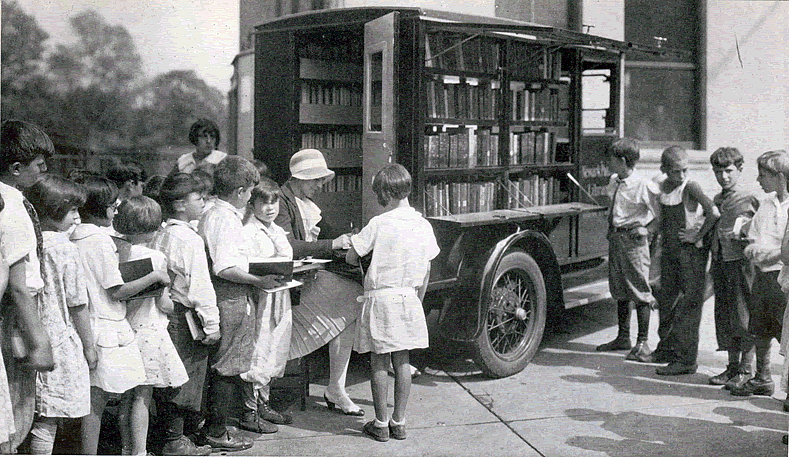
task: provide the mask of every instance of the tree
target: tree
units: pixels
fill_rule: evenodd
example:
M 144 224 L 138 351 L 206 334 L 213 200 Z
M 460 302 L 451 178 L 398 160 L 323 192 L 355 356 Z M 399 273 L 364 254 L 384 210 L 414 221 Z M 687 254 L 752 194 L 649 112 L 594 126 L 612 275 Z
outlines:
M 0 57 L 2 68 L 2 85 L 1 89 L 4 97 L 7 91 L 21 90 L 29 80 L 35 76 L 40 75 L 39 68 L 42 61 L 42 55 L 45 49 L 45 42 L 50 36 L 40 28 L 35 18 L 25 13 L 23 9 L 14 1 L 2 0 L 2 53 Z

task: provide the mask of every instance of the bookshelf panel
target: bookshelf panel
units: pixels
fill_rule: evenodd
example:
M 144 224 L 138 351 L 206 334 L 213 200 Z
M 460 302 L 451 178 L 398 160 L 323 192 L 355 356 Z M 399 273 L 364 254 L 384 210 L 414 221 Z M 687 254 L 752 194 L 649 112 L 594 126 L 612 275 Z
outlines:
M 362 165 L 362 152 L 361 148 L 351 148 L 347 149 L 335 148 L 319 148 L 324 155 L 327 165 L 330 169 L 337 168 L 351 168 L 349 167 L 360 168 Z
M 361 65 L 355 63 L 347 62 L 324 60 L 305 58 L 299 58 L 300 66 L 300 78 L 318 80 L 348 82 L 361 84 L 363 72 Z
M 324 124 L 347 125 L 360 125 L 362 121 L 362 110 L 361 106 L 323 105 L 301 103 L 299 111 L 299 122 L 303 124 Z

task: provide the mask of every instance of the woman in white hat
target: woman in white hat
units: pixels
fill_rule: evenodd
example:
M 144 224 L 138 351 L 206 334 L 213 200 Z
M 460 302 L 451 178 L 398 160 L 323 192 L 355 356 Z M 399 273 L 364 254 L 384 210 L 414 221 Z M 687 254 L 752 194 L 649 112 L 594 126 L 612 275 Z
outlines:
M 363 288 L 359 283 L 325 270 L 319 270 L 315 279 L 307 282 L 301 289 L 299 305 L 293 307 L 293 326 L 289 358 L 305 356 L 328 342 L 330 361 L 329 383 L 323 396 L 329 409 L 337 408 L 346 415 L 363 416 L 363 410 L 352 401 L 345 390 L 345 379 L 356 332 L 355 327 L 361 308 L 356 299 L 363 294 Z M 325 183 L 333 178 L 335 173 L 328 169 L 323 153 L 315 149 L 304 149 L 294 154 L 290 161 L 291 178 L 282 186 L 282 197 L 280 201 L 280 212 L 274 223 L 286 230 L 293 249 L 294 260 L 310 256 L 314 258 L 334 258 L 334 252 L 350 246 L 349 235 L 336 232 L 321 218 L 321 211 L 312 199 Z

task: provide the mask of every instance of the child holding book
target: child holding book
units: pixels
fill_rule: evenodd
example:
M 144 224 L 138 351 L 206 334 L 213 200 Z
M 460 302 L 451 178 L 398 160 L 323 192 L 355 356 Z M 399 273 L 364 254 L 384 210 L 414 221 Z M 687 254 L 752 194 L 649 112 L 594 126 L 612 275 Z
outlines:
M 359 258 L 372 252 L 372 259 L 364 280 L 364 303 L 357 329 L 355 348 L 360 353 L 371 352 L 371 384 L 376 418 L 364 425 L 363 432 L 379 441 L 387 441 L 390 436 L 399 440 L 406 439 L 405 412 L 411 385 L 409 350 L 428 347 L 428 334 L 422 302 L 429 278 L 430 261 L 438 255 L 439 250 L 431 225 L 410 206 L 408 198 L 411 192 L 411 176 L 402 165 L 394 164 L 382 168 L 374 177 L 372 187 L 384 212 L 374 218 L 357 234 L 351 236 L 351 247 L 346 256 L 347 263 L 358 264 Z M 391 363 L 395 372 L 394 409 L 390 419 L 387 411 L 388 383 L 388 369 Z
M 771 377 L 770 358 L 771 342 L 773 338 L 781 340 L 782 319 L 787 300 L 778 282 L 778 275 L 783 266 L 781 258 L 781 244 L 786 229 L 789 206 L 789 190 L 787 190 L 787 178 L 789 178 L 789 154 L 782 150 L 764 152 L 757 160 L 758 170 L 758 182 L 767 195 L 760 203 L 748 229 L 747 239 L 751 241 L 742 253 L 755 267 L 748 327 L 749 341 L 755 346 L 756 360 L 756 371 L 754 376 L 743 384 L 730 389 L 734 396 L 766 395 L 771 397 L 776 387 Z
M 241 378 L 249 383 L 244 386 L 244 405 L 245 411 L 242 426 L 245 422 L 253 428 L 262 428 L 266 422 L 277 424 L 287 424 L 293 422 L 290 415 L 273 410 L 269 403 L 269 385 L 272 378 L 283 376 L 289 352 L 292 324 L 290 290 L 281 290 L 271 293 L 260 291 L 257 298 L 257 333 L 251 368 L 248 372 L 242 374 Z M 279 199 L 282 193 L 276 182 L 267 178 L 263 178 L 253 189 L 246 213 L 243 237 L 247 244 L 247 252 L 250 258 L 276 258 L 280 260 L 291 261 L 293 257 L 293 250 L 283 229 L 273 222 L 279 213 Z
M 112 395 L 124 393 L 146 382 L 146 372 L 134 331 L 126 317 L 127 309 L 125 301 L 156 283 L 169 284 L 169 276 L 158 269 L 141 278 L 125 283 L 121 275 L 116 245 L 111 236 L 118 192 L 116 186 L 104 177 L 85 177 L 86 200 L 80 211 L 82 223 L 75 228 L 70 239 L 77 245 L 86 281 L 93 333 L 97 354 L 96 368 L 90 371 L 91 391 L 91 411 L 82 421 L 82 434 L 83 454 L 97 454 L 101 424 L 101 418 L 107 402 Z M 121 430 L 140 429 L 139 416 L 130 416 L 130 421 L 120 421 Z
M 142 357 L 146 375 L 145 381 L 123 396 L 121 406 L 121 418 L 126 417 L 132 427 L 128 430 L 121 429 L 124 450 L 129 450 L 132 455 L 145 455 L 148 432 L 148 418 L 153 389 L 179 387 L 189 379 L 178 353 L 171 340 L 167 330 L 169 322 L 166 313 L 173 313 L 173 303 L 169 295 L 169 278 L 167 274 L 167 260 L 163 254 L 147 247 L 162 223 L 160 206 L 153 199 L 143 196 L 135 196 L 124 200 L 120 205 L 112 225 L 124 239 L 116 241 L 121 262 L 150 259 L 154 271 L 168 278 L 162 291 L 143 298 L 130 297 L 127 301 L 127 318 L 133 329 Z
M 85 202 L 85 190 L 78 184 L 54 175 L 45 175 L 25 191 L 25 195 L 34 206 L 40 218 L 43 241 L 43 255 L 42 259 L 44 287 L 37 301 L 39 315 L 52 344 L 55 367 L 54 371 L 38 373 L 36 381 L 36 416 L 31 431 L 30 451 L 34 454 L 52 454 L 59 418 L 81 418 L 90 413 L 90 385 L 89 370 L 96 367 L 97 356 L 90 325 L 87 290 L 77 247 L 69 241 L 67 233 L 78 217 L 78 208 Z
M 170 322 L 168 330 L 171 339 L 183 362 L 190 379 L 179 388 L 155 389 L 154 395 L 164 431 L 162 455 L 206 455 L 211 452 L 211 446 L 196 446 L 186 435 L 196 431 L 202 409 L 204 388 L 208 371 L 209 348 L 220 340 L 219 313 L 216 303 L 216 296 L 211 280 L 204 242 L 190 221 L 199 220 L 205 204 L 200 184 L 189 174 L 177 173 L 167 177 L 160 188 L 159 199 L 166 220 L 164 228 L 155 235 L 150 246 L 166 255 L 169 272 L 174 275 L 170 291 L 174 310 L 168 316 Z M 192 335 L 188 320 L 192 320 L 196 326 L 197 336 Z

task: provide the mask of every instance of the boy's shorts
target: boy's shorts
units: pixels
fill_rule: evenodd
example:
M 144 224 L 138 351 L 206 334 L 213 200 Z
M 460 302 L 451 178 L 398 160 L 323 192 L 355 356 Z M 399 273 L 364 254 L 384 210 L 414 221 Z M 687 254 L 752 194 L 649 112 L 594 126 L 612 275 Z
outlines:
M 654 298 L 648 281 L 650 268 L 650 256 L 648 238 L 646 230 L 628 229 L 613 229 L 608 232 L 609 246 L 609 287 L 613 298 L 618 301 L 625 300 L 633 301 L 636 305 L 654 303 Z
M 786 296 L 782 291 L 777 281 L 778 271 L 761 272 L 757 269 L 752 290 L 752 298 L 750 310 L 749 333 L 753 336 L 760 339 L 770 339 L 775 338 L 780 341 L 782 326 L 782 321 L 787 300 Z

